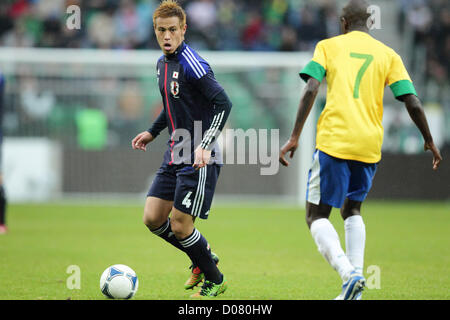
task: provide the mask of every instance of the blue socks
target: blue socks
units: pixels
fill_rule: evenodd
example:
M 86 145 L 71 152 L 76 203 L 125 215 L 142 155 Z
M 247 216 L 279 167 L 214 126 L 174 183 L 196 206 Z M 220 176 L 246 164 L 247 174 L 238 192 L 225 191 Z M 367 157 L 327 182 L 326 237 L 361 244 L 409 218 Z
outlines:
M 171 229 L 170 223 L 170 219 L 168 219 L 162 226 L 154 230 L 149 229 L 152 233 L 160 237 L 174 246 L 184 252 L 186 252 L 183 247 L 176 238 L 174 234 Z
M 219 284 L 222 282 L 223 278 L 213 259 L 212 259 L 210 247 L 207 241 L 196 228 L 193 233 L 185 239 L 179 240 L 179 242 L 182 246 L 195 265 L 199 267 L 204 274 L 206 280 Z

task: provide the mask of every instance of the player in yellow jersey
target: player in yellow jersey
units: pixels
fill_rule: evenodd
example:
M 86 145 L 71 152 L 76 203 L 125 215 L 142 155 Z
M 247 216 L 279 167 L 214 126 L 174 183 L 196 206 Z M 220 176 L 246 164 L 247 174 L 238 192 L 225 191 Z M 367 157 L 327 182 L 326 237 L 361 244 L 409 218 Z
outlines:
M 291 159 L 298 146 L 298 140 L 305 122 L 312 107 L 321 82 L 325 76 L 327 83 L 327 102 L 317 124 L 316 149 L 308 178 L 306 212 L 306 221 L 319 251 L 343 279 L 342 293 L 335 299 L 351 300 L 360 299 L 365 285 L 363 270 L 365 239 L 365 227 L 361 214 L 361 205 L 370 189 L 377 165 L 381 158 L 381 149 L 383 138 L 383 129 L 382 124 L 384 87 L 388 85 L 396 98 L 404 103 L 410 116 L 422 134 L 425 141 L 424 149 L 433 152 L 433 169 L 437 170 L 442 158 L 438 149 L 434 144 L 427 121 L 414 87 L 399 55 L 390 48 L 370 36 L 368 32 L 367 22 L 370 17 L 367 9 L 369 5 L 363 0 L 352 0 L 344 7 L 341 19 L 342 35 L 321 41 L 317 44 L 312 61 L 300 72 L 301 78 L 306 81 L 306 86 L 302 95 L 294 129 L 290 138 L 280 150 L 280 162 L 285 166 L 290 165 L 284 156 L 288 153 Z M 332 207 L 340 208 L 345 227 L 346 253 L 342 249 L 338 235 L 332 224 L 328 220 Z

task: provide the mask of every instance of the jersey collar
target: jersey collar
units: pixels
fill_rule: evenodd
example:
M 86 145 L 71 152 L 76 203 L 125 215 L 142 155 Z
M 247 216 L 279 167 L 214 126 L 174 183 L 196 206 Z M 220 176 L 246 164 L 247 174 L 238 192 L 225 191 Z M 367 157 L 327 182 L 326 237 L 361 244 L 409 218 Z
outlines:
M 185 42 L 183 41 L 177 49 L 171 54 L 164 56 L 167 58 L 165 59 L 171 60 L 177 58 L 184 50 L 186 46 Z
M 350 34 L 350 33 L 354 34 L 368 36 L 369 36 L 371 35 L 367 32 L 362 31 L 358 30 L 353 30 L 347 33 Z

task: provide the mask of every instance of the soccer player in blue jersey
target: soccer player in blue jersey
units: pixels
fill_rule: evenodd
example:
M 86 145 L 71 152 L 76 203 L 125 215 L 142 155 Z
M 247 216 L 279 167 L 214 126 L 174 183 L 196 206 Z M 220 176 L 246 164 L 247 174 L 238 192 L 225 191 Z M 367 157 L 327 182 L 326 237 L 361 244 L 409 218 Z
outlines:
M 3 177 L 1 168 L 2 152 L 1 154 L 2 140 L 3 136 L 2 129 L 3 111 L 4 105 L 4 98 L 5 80 L 4 76 L 0 72 L 0 234 L 7 234 L 6 219 L 6 197 L 3 185 Z
M 144 223 L 152 233 L 160 237 L 187 254 L 192 261 L 192 273 L 185 285 L 185 289 L 191 289 L 204 280 L 201 290 L 191 297 L 216 296 L 224 292 L 227 287 L 226 280 L 217 267 L 218 257 L 211 252 L 209 244 L 201 233 L 194 226 L 195 218 L 207 219 L 220 170 L 220 161 L 216 160 L 217 151 L 215 142 L 218 135 L 223 128 L 231 109 L 232 105 L 224 90 L 216 80 L 209 64 L 184 42 L 184 36 L 187 28 L 185 11 L 173 0 L 164 0 L 155 11 L 153 17 L 154 30 L 163 55 L 157 62 L 157 77 L 164 108 L 149 130 L 139 133 L 132 141 L 132 149 L 145 151 L 147 144 L 154 140 L 164 128 L 168 128 L 170 138 L 163 162 L 149 190 L 144 210 Z M 198 142 L 195 135 L 199 132 L 201 136 Z

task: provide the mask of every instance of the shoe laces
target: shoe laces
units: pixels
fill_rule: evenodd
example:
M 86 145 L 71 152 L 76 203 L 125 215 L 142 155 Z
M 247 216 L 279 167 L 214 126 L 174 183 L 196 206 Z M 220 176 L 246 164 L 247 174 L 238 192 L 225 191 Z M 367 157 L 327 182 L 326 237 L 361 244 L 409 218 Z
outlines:
M 209 281 L 205 281 L 203 285 L 202 286 L 200 293 L 202 295 L 208 295 L 214 286 L 214 283 Z

